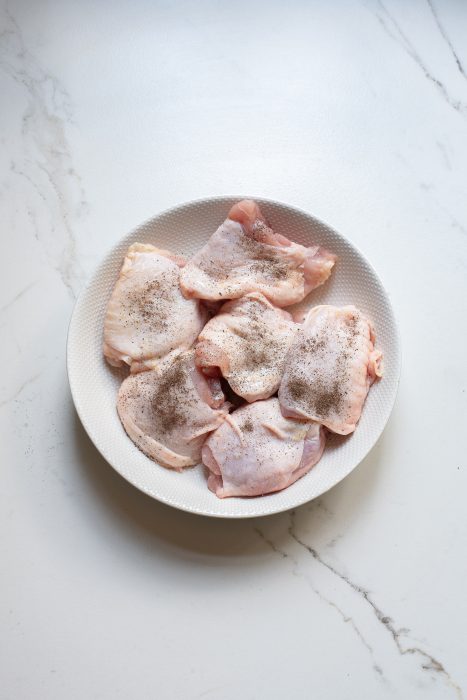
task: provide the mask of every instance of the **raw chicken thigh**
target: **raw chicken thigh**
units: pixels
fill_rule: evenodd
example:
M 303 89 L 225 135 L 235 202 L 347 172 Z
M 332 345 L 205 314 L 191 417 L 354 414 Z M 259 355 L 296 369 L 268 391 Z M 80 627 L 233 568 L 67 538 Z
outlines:
M 128 250 L 119 277 L 108 304 L 104 325 L 104 354 L 111 365 L 120 366 L 127 362 L 133 372 L 154 367 L 162 357 L 175 350 L 184 350 L 191 347 L 207 319 L 207 314 L 198 301 L 184 298 L 179 287 L 180 267 L 184 265 L 184 261 L 168 252 L 146 244 L 134 243 Z
M 277 391 L 284 371 L 285 358 L 298 326 L 287 312 L 275 307 L 261 293 L 251 293 L 237 300 L 230 301 L 224 304 L 216 316 L 209 321 L 199 336 L 196 348 L 195 362 L 206 374 L 217 377 L 220 373 L 226 379 L 234 392 L 249 402 L 270 397 Z
M 185 296 L 214 301 L 238 298 L 250 292 L 259 291 L 277 306 L 282 307 L 301 301 L 310 291 L 323 283 L 330 275 L 336 257 L 318 245 L 308 248 L 291 241 L 269 228 L 257 204 L 251 200 L 243 200 L 232 207 L 226 220 L 211 237 L 204 247 L 188 262 L 181 272 L 180 283 Z
M 207 440 L 202 449 L 202 461 L 211 472 L 208 479 L 208 487 L 220 498 L 235 496 L 255 496 L 273 492 L 286 488 L 311 469 L 319 460 L 323 452 L 325 441 L 324 429 L 317 423 L 300 421 L 284 418 L 281 413 L 279 403 L 276 398 L 247 405 L 236 410 Z
M 284 416 L 318 421 L 334 432 L 345 435 L 355 430 L 371 383 L 382 374 L 380 367 L 381 353 L 374 349 L 375 334 L 372 325 L 354 306 L 337 307 L 325 305 L 313 308 L 307 315 L 301 328 L 297 333 L 286 360 L 286 368 L 279 390 L 279 399 Z
M 131 439 L 146 455 L 165 466 L 179 470 L 184 467 L 196 464 L 200 461 L 202 445 L 208 433 L 220 426 L 228 413 L 229 404 L 226 403 L 218 379 L 206 378 L 196 367 L 194 361 L 194 349 L 172 357 L 167 357 L 156 369 L 130 376 L 123 381 L 118 396 L 117 409 L 124 428 Z
M 354 431 L 372 382 L 381 375 L 381 353 L 374 348 L 375 335 L 372 325 L 356 307 L 318 306 L 309 311 L 302 325 L 282 308 L 299 302 L 329 277 L 337 257 L 318 245 L 304 247 L 271 230 L 256 202 L 246 199 L 232 206 L 227 219 L 188 263 L 170 252 L 137 242 L 129 248 L 108 305 L 104 325 L 104 355 L 111 366 L 129 365 L 131 373 L 120 386 L 116 408 L 127 435 L 142 452 L 161 465 L 178 471 L 202 461 L 208 471 L 208 488 L 219 498 L 258 496 L 283 490 L 307 473 L 322 457 L 328 430 L 345 435 Z

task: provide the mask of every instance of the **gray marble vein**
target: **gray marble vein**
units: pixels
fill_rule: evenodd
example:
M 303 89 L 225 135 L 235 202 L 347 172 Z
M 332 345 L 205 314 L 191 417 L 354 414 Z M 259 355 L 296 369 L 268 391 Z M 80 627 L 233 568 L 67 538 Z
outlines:
M 369 590 L 355 582 L 323 558 L 316 548 L 304 541 L 297 532 L 296 517 L 296 511 L 291 511 L 289 515 L 290 521 L 288 532 L 291 539 L 304 550 L 317 562 L 334 576 L 338 578 L 361 598 L 370 607 L 379 623 L 390 635 L 400 656 L 408 655 L 418 658 L 420 670 L 443 678 L 447 686 L 454 690 L 459 700 L 463 700 L 463 692 L 459 685 L 454 681 L 442 662 L 424 649 L 416 645 L 405 646 L 402 639 L 410 633 L 410 629 L 397 627 L 391 617 L 384 612 L 375 602 Z M 351 622 L 353 627 L 360 639 L 374 657 L 374 651 L 350 616 L 346 615 L 335 603 L 324 596 L 309 582 L 310 586 L 319 597 L 338 611 L 344 622 Z M 260 529 L 256 527 L 256 531 L 270 548 L 284 559 L 289 558 L 298 566 L 297 560 L 287 551 L 280 547 L 264 534 Z M 374 670 L 383 675 L 382 669 L 374 663 Z
M 454 689 L 459 699 L 463 698 L 462 690 L 459 686 L 451 677 L 442 662 L 420 647 L 416 646 L 404 646 L 401 639 L 410 631 L 406 628 L 397 628 L 392 620 L 374 601 L 369 590 L 356 583 L 323 558 L 316 549 L 301 539 L 297 533 L 295 518 L 295 511 L 291 511 L 290 517 L 289 536 L 299 545 L 312 556 L 314 560 L 318 562 L 334 575 L 339 578 L 365 601 L 372 609 L 377 619 L 390 634 L 401 656 L 409 655 L 416 656 L 420 659 L 420 666 L 423 671 L 430 671 L 443 677 L 448 685 Z
M 32 288 L 37 284 L 37 281 L 33 281 L 24 287 L 9 301 L 0 308 L 0 313 L 4 312 L 10 308 L 20 299 Z
M 37 195 L 36 212 L 30 204 L 28 211 L 35 237 L 42 247 L 49 265 L 57 271 L 68 292 L 73 298 L 82 283 L 83 275 L 76 254 L 75 222 L 86 212 L 87 206 L 81 181 L 74 168 L 65 129 L 72 125 L 72 106 L 70 97 L 57 78 L 43 68 L 26 46 L 22 33 L 11 11 L 7 7 L 3 9 L 2 23 L 4 28 L 0 35 L 0 69 L 24 90 L 27 103 L 21 122 L 22 153 L 11 161 L 10 170 L 12 175 L 21 178 Z
M 380 677 L 384 678 L 383 670 L 375 661 L 373 649 L 351 616 L 347 615 L 336 603 L 325 596 L 314 586 L 309 578 L 303 574 L 299 567 L 299 562 L 291 553 L 286 551 L 275 544 L 272 539 L 268 538 L 259 527 L 255 527 L 254 530 L 270 549 L 284 559 L 290 560 L 293 565 L 292 571 L 293 575 L 304 580 L 318 598 L 336 611 L 345 624 L 349 624 L 352 628 L 360 641 L 369 653 L 372 658 L 372 665 L 373 669 Z
M 38 380 L 42 373 L 43 372 L 38 372 L 33 375 L 27 379 L 23 382 L 21 384 L 15 391 L 12 395 L 0 401 L 0 408 L 9 404 L 16 399 L 17 399 L 24 389 L 31 384 Z
M 447 170 L 452 171 L 452 166 L 450 158 L 448 152 L 447 148 L 442 142 L 438 141 L 437 140 L 436 144 L 441 153 L 443 160 Z
M 419 187 L 421 191 L 425 193 L 436 206 L 447 218 L 452 228 L 458 231 L 463 235 L 467 235 L 467 227 L 455 216 L 451 212 L 443 203 L 441 203 L 436 195 L 435 188 L 432 184 L 424 182 L 419 182 Z M 413 174 L 415 178 L 419 177 L 416 170 L 401 153 L 395 152 L 397 159 Z M 445 163 L 448 170 L 452 170 L 446 147 L 441 143 L 437 141 L 436 144 L 441 152 Z
M 387 9 L 382 0 L 378 0 L 378 5 L 380 8 L 380 12 L 376 11 L 375 14 L 380 24 L 389 37 L 399 44 L 421 70 L 426 78 L 437 88 L 438 92 L 448 104 L 458 112 L 463 118 L 467 117 L 467 104 L 457 99 L 452 96 L 443 82 L 431 72 L 423 59 L 415 48 L 413 44 L 396 19 Z
M 462 76 L 467 80 L 467 75 L 460 59 L 441 21 L 438 13 L 432 1 L 433 0 L 427 0 L 427 2 L 433 15 L 434 20 L 444 40 L 448 46 L 452 54 L 458 69 Z
M 447 216 L 450 221 L 451 227 L 457 230 L 466 237 L 467 233 L 467 228 L 442 204 L 439 201 L 436 197 L 432 197 L 433 200 L 441 211 Z M 426 190 L 421 184 L 421 188 Z

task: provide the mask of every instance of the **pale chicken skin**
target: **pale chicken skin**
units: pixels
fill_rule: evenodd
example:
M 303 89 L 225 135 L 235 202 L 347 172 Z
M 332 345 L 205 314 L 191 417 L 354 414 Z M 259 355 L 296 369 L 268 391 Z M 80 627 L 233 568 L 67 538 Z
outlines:
M 223 305 L 216 316 L 209 321 L 200 334 L 196 347 L 195 361 L 205 374 L 212 376 L 222 375 L 235 393 L 250 402 L 270 397 L 277 391 L 284 371 L 285 359 L 298 327 L 288 312 L 273 306 L 261 293 L 251 293 L 237 300 L 229 301 Z
M 300 421 L 284 418 L 280 410 L 279 402 L 275 397 L 264 401 L 259 401 L 237 409 L 229 417 L 207 440 L 202 449 L 202 461 L 209 471 L 208 488 L 220 498 L 239 496 L 257 496 L 278 491 L 289 486 L 306 473 L 317 463 L 323 453 L 325 442 L 325 433 L 323 427 L 316 423 Z
M 375 336 L 372 325 L 355 306 L 337 307 L 323 304 L 310 310 L 296 336 L 287 356 L 285 372 L 278 393 L 282 414 L 287 417 L 317 421 L 336 433 L 345 435 L 354 431 L 361 414 L 370 386 L 374 380 L 382 375 L 381 363 L 382 353 L 374 348 Z
M 305 247 L 291 241 L 270 229 L 258 205 L 253 200 L 243 200 L 232 207 L 227 218 L 205 245 L 183 268 L 180 279 L 181 287 L 186 296 L 215 301 L 238 298 L 250 292 L 260 292 L 277 306 L 284 307 L 300 301 L 312 290 L 326 281 L 337 258 L 320 246 Z
M 207 312 L 197 300 L 184 298 L 179 286 L 180 270 L 185 261 L 177 256 L 148 244 L 134 243 L 128 250 L 119 277 L 108 304 L 104 325 L 104 355 L 110 364 L 117 367 L 127 363 L 133 372 L 149 369 L 157 365 L 158 361 L 169 353 L 190 348 L 193 344 L 207 319 Z
M 207 378 L 195 367 L 193 350 L 165 358 L 156 369 L 128 376 L 123 382 L 119 391 L 117 403 L 118 413 L 127 434 L 140 450 L 152 459 L 165 466 L 179 471 L 183 468 L 200 462 L 202 445 L 209 433 L 219 427 L 228 415 L 229 406 L 226 402 L 218 380 L 214 378 Z

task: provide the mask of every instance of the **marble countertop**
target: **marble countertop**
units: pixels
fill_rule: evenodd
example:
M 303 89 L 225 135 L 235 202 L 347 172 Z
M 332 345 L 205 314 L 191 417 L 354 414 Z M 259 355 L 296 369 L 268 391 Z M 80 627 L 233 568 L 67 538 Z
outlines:
M 466 410 L 467 276 L 467 6 L 460 0 L 320 2 L 261 0 L 220 2 L 10 0 L 0 11 L 0 217 L 3 248 L 0 279 L 2 378 L 0 384 L 1 438 L 0 539 L 1 543 L 0 670 L 2 700 L 223 699 L 366 700 L 467 698 L 467 513 Z M 339 230 L 366 253 L 389 290 L 399 321 L 403 347 L 403 369 L 396 407 L 380 442 L 352 475 L 318 500 L 293 512 L 251 521 L 217 521 L 182 513 L 153 501 L 123 481 L 92 447 L 75 413 L 67 384 L 65 350 L 67 328 L 75 297 L 105 252 L 127 231 L 160 210 L 192 198 L 238 192 L 274 198 L 304 207 Z

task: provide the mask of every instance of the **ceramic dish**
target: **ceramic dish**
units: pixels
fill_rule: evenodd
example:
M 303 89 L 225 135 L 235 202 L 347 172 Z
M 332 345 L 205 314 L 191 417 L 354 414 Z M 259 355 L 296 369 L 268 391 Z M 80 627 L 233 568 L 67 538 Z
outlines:
M 307 308 L 317 304 L 355 305 L 373 321 L 376 331 L 376 344 L 384 353 L 384 377 L 371 388 L 356 432 L 347 437 L 331 436 L 320 462 L 306 475 L 284 491 L 261 497 L 219 499 L 208 490 L 202 464 L 179 473 L 160 467 L 138 450 L 124 432 L 115 407 L 117 390 L 126 372 L 110 368 L 102 355 L 102 333 L 105 310 L 128 246 L 137 241 L 154 245 L 187 256 L 199 249 L 225 218 L 232 204 L 243 197 L 221 197 L 190 202 L 156 215 L 120 240 L 107 255 L 78 299 L 73 313 L 68 336 L 67 359 L 70 386 L 76 408 L 85 429 L 98 450 L 114 469 L 133 485 L 156 499 L 180 509 L 208 516 L 235 518 L 261 516 L 290 509 L 317 497 L 347 476 L 367 454 L 379 437 L 390 415 L 395 399 L 400 369 L 400 354 L 397 328 L 388 295 L 372 267 L 350 241 L 306 212 L 275 201 L 256 199 L 274 230 L 303 245 L 321 244 L 339 257 L 329 281 L 312 293 L 302 305 Z

